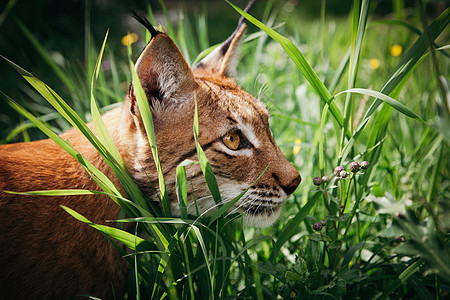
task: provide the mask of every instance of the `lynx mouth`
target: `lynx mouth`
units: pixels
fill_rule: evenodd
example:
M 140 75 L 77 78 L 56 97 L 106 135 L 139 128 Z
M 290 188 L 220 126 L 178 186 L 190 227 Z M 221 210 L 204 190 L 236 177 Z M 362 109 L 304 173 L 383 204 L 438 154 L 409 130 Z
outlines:
M 280 214 L 282 205 L 287 196 L 283 191 L 276 187 L 273 187 L 266 184 L 261 184 L 248 188 L 248 184 L 237 184 L 234 182 L 226 182 L 223 178 L 220 187 L 222 198 L 230 201 L 241 195 L 242 197 L 237 201 L 229 211 L 230 214 L 238 212 L 242 215 L 246 224 L 253 227 L 267 227 L 273 224 L 278 218 Z M 242 196 L 242 195 L 245 190 L 247 192 Z
M 240 208 L 241 212 L 244 214 L 246 223 L 251 226 L 256 227 L 267 227 L 273 224 L 278 218 L 280 214 L 283 201 L 266 200 L 260 200 L 262 199 L 256 201 L 254 200 L 247 204 L 242 205 Z
M 248 205 L 243 205 L 241 208 L 243 212 L 247 215 L 270 215 L 277 211 L 278 211 L 281 206 L 281 203 L 278 203 L 271 200 L 260 200 L 255 202 Z

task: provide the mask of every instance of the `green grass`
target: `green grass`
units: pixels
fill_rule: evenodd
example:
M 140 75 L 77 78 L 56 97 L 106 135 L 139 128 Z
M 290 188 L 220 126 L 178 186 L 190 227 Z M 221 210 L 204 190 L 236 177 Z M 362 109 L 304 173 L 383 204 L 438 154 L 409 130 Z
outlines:
M 95 224 L 67 208 L 68 213 L 128 246 L 133 254 L 125 256 L 133 266 L 128 293 L 128 299 L 169 298 L 197 299 L 237 297 L 260 299 L 269 298 L 324 299 L 391 298 L 443 299 L 450 289 L 449 216 L 449 135 L 448 78 L 449 62 L 447 51 L 449 36 L 445 31 L 450 19 L 448 8 L 438 17 L 426 19 L 418 4 L 407 10 L 396 0 L 396 19 L 391 16 L 376 22 L 371 1 L 354 1 L 354 7 L 347 17 L 329 17 L 323 8 L 320 18 L 302 15 L 288 3 L 267 3 L 260 21 L 245 14 L 248 20 L 269 34 L 259 33 L 250 25 L 252 32 L 241 50 L 243 63 L 238 66 L 238 81 L 243 88 L 264 100 L 272 114 L 271 127 L 278 144 L 287 157 L 299 170 L 303 178 L 300 188 L 288 199 L 279 222 L 267 229 L 255 229 L 243 226 L 240 216 L 227 214 L 227 203 L 220 207 L 212 218 L 192 218 L 186 214 L 186 192 L 189 187 L 183 164 L 177 168 L 177 192 L 182 218 L 172 218 L 166 204 L 161 209 L 149 207 L 124 168 L 123 163 L 102 124 L 97 106 L 105 107 L 123 97 L 120 83 L 137 75 L 126 72 L 133 62 L 117 63 L 112 52 L 106 46 L 96 48 L 87 36 L 85 43 L 91 58 L 81 72 L 70 66 L 65 70 L 53 62 L 48 52 L 28 29 L 20 25 L 24 34 L 74 99 L 74 111 L 43 83 L 12 62 L 13 67 L 59 112 L 59 117 L 49 110 L 37 119 L 9 99 L 11 105 L 79 160 L 99 184 L 131 217 L 121 221 L 136 224 L 132 233 Z M 79 128 L 95 146 L 117 175 L 129 196 L 126 200 L 116 188 L 89 163 L 81 159 L 70 145 L 44 127 L 44 123 L 58 133 L 70 124 Z M 206 33 L 215 29 L 206 27 L 205 15 L 201 13 L 197 19 L 180 18 L 178 29 L 168 23 L 167 28 L 181 50 L 193 62 L 198 52 L 209 45 Z M 338 164 L 345 168 L 354 160 L 370 162 L 369 168 L 335 182 L 333 171 Z M 206 156 L 198 146 L 198 158 L 214 199 L 220 204 L 220 198 Z M 32 125 L 27 120 L 12 133 L 26 137 Z M 92 118 L 100 135 L 97 139 L 86 127 L 83 122 Z M 313 185 L 313 178 L 327 175 L 330 181 L 319 186 Z M 100 64 L 102 55 L 112 64 L 110 71 L 102 71 Z M 150 143 L 154 143 L 150 113 L 146 125 Z M 327 221 L 321 231 L 313 231 L 313 224 L 321 220 Z M 402 53 L 397 57 L 390 53 L 395 44 L 402 46 Z M 136 87 L 136 97 L 143 105 L 147 103 Z M 50 193 L 92 193 L 78 190 Z M 163 205 L 167 201 L 162 190 Z M 165 186 L 161 175 L 160 186 Z M 374 67 L 374 58 L 380 66 Z

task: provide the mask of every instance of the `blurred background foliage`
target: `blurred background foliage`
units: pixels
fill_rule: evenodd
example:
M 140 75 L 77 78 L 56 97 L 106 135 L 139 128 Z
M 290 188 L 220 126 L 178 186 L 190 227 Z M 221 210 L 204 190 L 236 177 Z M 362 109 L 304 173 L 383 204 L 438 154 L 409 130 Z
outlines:
M 40 54 L 32 40 L 36 41 L 49 56 L 68 76 L 69 80 L 78 77 L 80 81 L 73 84 L 80 85 L 79 90 L 88 91 L 88 81 L 84 80 L 92 70 L 92 60 L 98 55 L 91 50 L 98 49 L 106 31 L 110 30 L 107 47 L 109 52 L 117 62 L 116 66 L 126 66 L 126 49 L 121 43 L 121 38 L 130 32 L 143 33 L 142 28 L 130 16 L 130 8 L 137 10 L 148 11 L 149 5 L 154 13 L 156 23 L 166 24 L 166 19 L 160 0 L 143 1 L 97 0 L 70 0 L 66 1 L 44 0 L 5 0 L 0 3 L 0 54 L 22 66 L 52 87 L 59 87 L 58 93 L 77 108 L 83 99 L 74 99 L 74 92 L 67 88 L 48 63 Z M 190 24 L 198 25 L 198 17 L 204 17 L 208 45 L 202 44 L 196 36 L 191 42 L 196 46 L 190 48 L 192 59 L 207 46 L 216 44 L 224 40 L 234 29 L 238 15 L 225 1 L 202 1 L 190 0 L 176 1 L 163 1 L 170 19 L 176 28 L 179 18 L 190 18 Z M 354 1 L 327 0 L 324 6 L 322 1 L 290 0 L 288 1 L 274 1 L 270 6 L 278 12 L 276 24 L 284 23 L 280 32 L 297 32 L 301 35 L 293 38 L 305 42 L 314 34 L 319 34 L 321 15 L 328 19 L 346 19 Z M 1 79 L 0 90 L 19 102 L 33 99 L 39 103 L 38 97 L 4 60 L 0 60 Z M 413 0 L 392 1 L 388 0 L 372 1 L 371 12 L 372 18 L 382 18 L 395 17 L 401 19 L 410 14 L 417 2 Z M 0 105 L 0 143 L 4 143 L 7 135 L 23 119 L 1 100 Z M 428 1 L 426 11 L 430 18 L 437 16 L 446 6 L 445 1 Z M 258 17 L 264 16 L 268 1 L 261 1 L 253 9 L 252 14 Z M 337 67 L 346 50 L 345 48 L 336 48 L 330 59 L 336 58 L 332 63 Z M 35 113 L 45 114 L 50 112 L 39 105 L 27 104 Z M 330 51 L 322 36 L 323 43 L 313 44 L 317 51 Z M 32 139 L 44 137 L 38 130 L 31 131 Z M 129 78 L 118 78 L 122 83 L 122 90 L 126 90 Z M 237 0 L 232 2 L 241 7 L 246 6 L 247 0 Z M 405 30 L 405 41 L 413 34 L 409 31 Z M 141 35 L 138 45 L 144 48 L 144 40 Z M 129 73 L 125 70 L 119 70 L 118 74 L 125 76 Z M 102 66 L 106 72 L 110 66 L 105 62 Z M 257 31 L 254 26 L 249 26 L 249 32 Z M 324 28 L 331 35 L 334 28 Z M 401 8 L 397 9 L 395 3 L 401 3 Z M 349 35 L 341 34 L 341 38 L 345 39 Z M 83 98 L 86 93 L 80 93 L 78 97 Z M 309 62 L 315 67 L 318 61 Z M 137 47 L 135 55 L 139 52 Z M 325 11 L 320 11 L 323 6 Z M 21 140 L 16 138 L 11 141 Z

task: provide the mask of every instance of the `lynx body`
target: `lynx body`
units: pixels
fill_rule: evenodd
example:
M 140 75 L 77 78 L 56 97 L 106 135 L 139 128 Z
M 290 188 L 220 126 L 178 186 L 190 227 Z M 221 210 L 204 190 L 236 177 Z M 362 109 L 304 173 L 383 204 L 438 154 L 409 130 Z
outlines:
M 152 33 L 152 39 L 136 62 L 136 70 L 151 107 L 158 148 L 169 197 L 172 201 L 172 214 L 178 215 L 175 191 L 176 166 L 186 159 L 196 159 L 196 150 L 192 127 L 194 116 L 194 95 L 198 104 L 199 124 L 199 142 L 206 154 L 214 171 L 224 201 L 231 200 L 250 186 L 267 167 L 266 172 L 235 206 L 234 210 L 243 212 L 249 225 L 266 226 L 277 220 L 282 202 L 297 188 L 301 180 L 298 172 L 285 158 L 275 143 L 269 128 L 267 110 L 261 102 L 243 90 L 228 76 L 238 42 L 246 26 L 242 21 L 230 38 L 192 69 L 188 65 L 172 40 L 166 35 L 156 31 L 144 20 L 140 20 Z M 126 262 L 107 239 L 93 228 L 76 220 L 61 209 L 60 204 L 70 207 L 94 222 L 102 224 L 119 217 L 120 209 L 109 197 L 98 195 L 53 197 L 14 195 L 0 192 L 0 299 L 68 299 L 76 295 L 93 295 L 107 300 L 123 294 L 128 272 Z M 24 191 L 58 189 L 82 189 L 99 190 L 98 186 L 78 163 L 50 139 L 32 142 L 0 146 L 0 191 Z M 158 178 L 132 84 L 122 106 L 105 114 L 103 119 L 129 171 L 142 191 L 155 199 L 153 186 L 158 187 Z M 62 135 L 84 156 L 119 186 L 119 182 L 98 153 L 78 131 L 73 129 Z M 188 180 L 192 182 L 200 211 L 204 212 L 215 206 L 199 166 L 193 165 L 186 168 Z M 189 213 L 195 214 L 195 205 L 189 205 Z

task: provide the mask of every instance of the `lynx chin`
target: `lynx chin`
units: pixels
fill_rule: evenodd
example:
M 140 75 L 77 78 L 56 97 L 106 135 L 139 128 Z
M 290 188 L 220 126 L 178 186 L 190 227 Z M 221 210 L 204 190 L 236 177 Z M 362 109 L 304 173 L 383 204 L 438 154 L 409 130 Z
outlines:
M 199 129 L 198 141 L 205 153 L 215 174 L 223 201 L 230 201 L 243 192 L 265 171 L 261 177 L 229 211 L 241 212 L 249 225 L 261 227 L 270 225 L 278 218 L 282 204 L 296 189 L 302 180 L 299 173 L 286 159 L 276 144 L 269 127 L 267 109 L 259 100 L 240 88 L 230 76 L 234 73 L 238 46 L 246 27 L 244 20 L 240 21 L 237 28 L 227 40 L 192 68 L 187 63 L 173 41 L 165 34 L 155 30 L 145 17 L 135 15 L 137 19 L 151 32 L 152 38 L 136 61 L 135 68 L 150 105 L 161 164 L 173 215 L 179 215 L 175 186 L 177 165 L 188 159 L 197 160 L 197 153 L 192 127 L 194 116 L 194 97 L 197 101 Z M 105 195 L 84 195 L 56 197 L 17 195 L 0 192 L 0 295 L 6 299 L 69 299 L 76 295 L 90 294 L 103 299 L 119 298 L 124 294 L 129 266 L 114 247 L 101 233 L 69 215 L 59 206 L 63 205 L 75 210 L 93 222 L 102 224 L 119 218 L 120 207 Z M 79 163 L 50 139 L 38 141 L 0 146 L 0 191 L 23 191 L 65 189 L 79 189 L 100 190 L 96 183 Z M 131 175 L 141 191 L 151 199 L 157 199 L 158 177 L 132 82 L 122 105 L 106 113 L 102 117 Z M 195 189 L 188 191 L 188 214 L 209 213 L 216 208 L 199 165 L 191 165 L 186 168 L 187 179 Z M 120 183 L 106 163 L 80 132 L 73 129 L 60 135 L 119 187 Z M 88 125 L 95 132 L 94 125 Z

